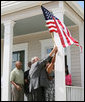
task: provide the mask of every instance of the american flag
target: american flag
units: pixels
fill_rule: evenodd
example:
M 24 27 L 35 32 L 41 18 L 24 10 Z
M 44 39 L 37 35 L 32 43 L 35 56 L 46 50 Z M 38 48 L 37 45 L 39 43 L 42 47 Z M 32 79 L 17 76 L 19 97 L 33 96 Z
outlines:
M 75 46 L 80 46 L 82 52 L 82 46 L 79 45 L 78 41 L 75 40 L 71 35 L 69 31 L 65 25 L 63 24 L 65 23 L 63 23 L 56 17 L 50 12 L 45 8 L 42 6 L 41 7 L 41 8 L 43 12 L 44 18 L 45 16 L 46 24 L 48 28 L 51 33 L 54 32 L 56 32 L 59 36 L 61 43 L 64 48 L 69 46 L 73 44 L 77 45 Z

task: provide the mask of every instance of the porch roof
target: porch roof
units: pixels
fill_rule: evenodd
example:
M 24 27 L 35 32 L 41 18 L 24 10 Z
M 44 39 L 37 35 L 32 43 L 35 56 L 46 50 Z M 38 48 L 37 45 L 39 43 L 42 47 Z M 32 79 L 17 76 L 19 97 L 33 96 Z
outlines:
M 32 8 L 30 7 L 38 6 L 41 2 L 43 4 L 51 2 L 54 2 L 52 1 L 42 1 L 44 2 L 39 1 L 33 2 L 35 1 L 28 1 L 30 2 L 24 1 L 1 1 L 1 16 L 11 13 L 22 10 L 28 8 Z M 84 11 L 76 1 L 63 1 L 66 3 L 80 16 L 84 21 Z
M 44 25 L 46 25 L 44 17 L 42 14 L 37 14 L 39 15 L 36 15 L 29 17 L 16 20 L 16 24 L 14 26 L 14 36 L 18 36 L 32 33 L 44 31 L 48 30 L 46 26 Z M 21 2 L 19 1 L 2 1 L 1 4 L 1 12 L 2 10 L 1 15 L 1 17 L 11 14 L 14 12 L 20 11 L 20 10 L 28 8 L 31 8 L 35 6 L 39 6 L 40 2 L 40 1 L 33 2 L 33 1 L 28 2 L 26 1 Z M 77 13 L 77 15 L 83 19 L 83 13 L 84 15 L 82 8 L 74 1 L 75 2 L 71 1 L 66 1 L 63 3 L 69 5 L 69 7 Z M 64 14 L 64 22 L 66 26 L 71 26 L 75 25 L 74 20 L 70 19 L 69 15 L 68 17 L 67 14 Z M 3 40 L 4 36 L 4 27 L 2 23 L 1 28 L 1 37 Z M 42 4 L 45 4 L 51 2 L 53 1 L 43 1 Z M 16 18 L 15 15 L 14 17 Z M 9 19 L 9 16 L 8 17 Z
M 38 15 L 31 17 L 23 19 L 17 20 L 15 25 L 14 26 L 14 36 L 18 36 L 32 33 L 44 31 L 48 30 L 49 29 L 45 26 L 46 24 L 45 20 L 43 15 L 41 14 L 42 15 Z M 66 25 L 67 26 L 71 26 L 75 25 L 75 23 L 69 19 L 65 14 L 64 17 L 64 22 Z M 4 36 L 4 27 L 2 23 L 1 28 L 1 37 L 3 40 Z

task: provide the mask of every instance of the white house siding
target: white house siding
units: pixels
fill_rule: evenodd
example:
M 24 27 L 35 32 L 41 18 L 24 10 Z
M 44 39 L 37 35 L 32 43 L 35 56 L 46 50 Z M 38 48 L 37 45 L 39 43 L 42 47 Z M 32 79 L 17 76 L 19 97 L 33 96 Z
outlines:
M 27 36 L 23 36 L 16 38 L 14 38 L 14 44 L 23 43 L 28 43 L 28 47 L 29 45 L 28 50 L 28 60 L 30 61 L 32 57 L 37 56 L 40 58 L 41 58 L 41 45 L 39 40 L 51 38 L 51 37 L 49 33 L 45 33 L 37 34 L 38 33 L 31 35 L 32 34 L 25 35 Z
M 72 77 L 72 81 L 73 85 L 77 86 L 81 86 L 81 74 L 80 61 L 80 48 L 75 45 L 72 45 L 70 51 L 71 49 L 71 69 Z M 79 41 L 79 30 L 78 26 L 76 26 L 69 29 L 70 30 L 73 37 L 78 41 Z

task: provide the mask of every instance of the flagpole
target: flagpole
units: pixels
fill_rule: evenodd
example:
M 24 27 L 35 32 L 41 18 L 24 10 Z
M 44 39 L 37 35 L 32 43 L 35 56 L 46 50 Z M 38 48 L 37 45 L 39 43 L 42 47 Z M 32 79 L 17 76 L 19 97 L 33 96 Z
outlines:
M 53 33 L 50 33 L 55 46 L 57 46 L 53 36 Z
M 53 36 L 53 33 L 52 32 L 50 33 L 55 46 L 57 47 L 56 43 Z M 42 1 L 38 4 L 41 6 L 42 5 Z M 46 27 L 47 27 L 47 26 L 46 25 Z
M 40 1 L 39 6 L 43 5 L 42 4 L 42 1 Z

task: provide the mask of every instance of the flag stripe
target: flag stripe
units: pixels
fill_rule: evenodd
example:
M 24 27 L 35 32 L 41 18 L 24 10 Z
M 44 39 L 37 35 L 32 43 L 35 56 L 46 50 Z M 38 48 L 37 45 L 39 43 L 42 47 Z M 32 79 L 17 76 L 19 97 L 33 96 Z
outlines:
M 63 31 L 59 25 L 58 25 L 62 35 L 66 48 L 68 45 L 67 40 L 64 34 L 63 35 Z
M 54 30 L 50 30 L 50 32 L 54 32 L 58 33 L 58 31 Z
M 46 22 L 46 24 L 56 24 L 53 22 Z
M 58 30 L 54 28 L 50 28 L 49 30 L 53 30 L 57 31 Z
M 52 26 L 56 27 L 56 25 L 54 24 L 49 24 L 45 26 Z
M 70 41 L 67 36 L 65 32 L 63 30 L 63 33 L 67 41 L 68 45 L 71 45 Z
M 47 19 L 49 20 L 46 20 L 46 24 L 48 22 L 54 22 L 53 18 L 52 20 Z
M 63 29 L 64 29 L 64 27 L 62 23 L 61 24 L 60 20 L 57 20 L 59 24 L 60 24 Z
M 67 33 L 67 36 L 69 36 L 71 43 L 71 44 L 76 43 L 78 44 L 78 42 L 72 37 L 71 36 L 71 35 L 68 30 L 66 26 L 65 28 L 65 26 L 62 22 L 61 24 L 61 21 L 58 20 L 59 23 L 63 29 L 61 30 L 65 29 L 67 31 L 66 35 Z M 64 31 L 63 30 L 63 32 L 64 32 Z M 76 45 L 77 44 L 75 44 L 75 45 Z
M 54 26 L 48 26 L 49 30 L 51 28 L 57 29 L 56 30 L 58 29 Z
M 57 25 L 60 27 L 61 32 L 62 35 L 65 43 L 66 47 L 72 45 L 70 44 L 74 44 L 73 43 L 69 38 L 65 32 L 66 31 L 62 30 L 64 29 L 64 27 L 60 21 L 58 20 L 55 21 L 57 22 L 62 25 L 61 26 L 61 27 L 59 26 L 61 25 Z M 61 29 L 62 26 L 63 28 L 63 29 Z
M 67 47 L 66 46 L 63 39 L 61 32 L 62 31 L 60 31 L 55 19 L 54 20 L 54 16 L 53 19 L 56 25 L 58 32 L 61 42 L 63 46 L 63 47 Z
M 67 31 L 66 26 L 63 30 L 63 34 L 64 33 L 67 35 L 65 36 L 69 38 L 67 39 L 69 39 L 71 44 L 75 43 L 70 39 L 70 38 L 67 33 Z
M 70 36 L 68 29 L 67 30 L 67 34 L 68 34 L 70 38 L 73 42 L 78 44 L 78 40 L 77 42 L 73 37 Z

